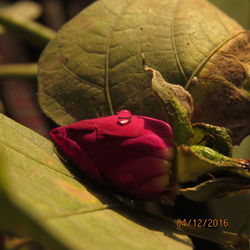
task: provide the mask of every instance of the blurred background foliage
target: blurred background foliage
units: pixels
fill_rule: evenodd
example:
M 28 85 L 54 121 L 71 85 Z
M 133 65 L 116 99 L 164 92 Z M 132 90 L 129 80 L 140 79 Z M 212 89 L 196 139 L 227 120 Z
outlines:
M 4 112 L 8 116 L 20 123 L 47 137 L 49 130 L 56 126 L 53 122 L 45 117 L 39 107 L 37 100 L 37 85 L 35 80 L 0 78 L 0 112 Z M 178 207 L 174 214 L 184 218 L 188 215 L 198 218 L 207 218 L 211 217 L 220 218 L 228 218 L 231 226 L 227 229 L 238 233 L 244 226 L 249 225 L 250 219 L 250 201 L 249 203 L 250 194 L 248 193 L 234 197 L 208 202 L 208 204 L 191 202 L 181 200 L 176 203 Z M 65 23 L 80 11 L 95 0 L 44 0 L 42 1 L 32 1 L 37 4 L 34 9 L 32 18 L 56 31 Z M 23 39 L 9 33 L 5 32 L 4 28 L 0 25 L 0 64 L 15 63 L 36 62 L 42 50 L 26 43 Z M 246 29 L 250 29 L 250 0 L 208 0 L 221 9 L 241 24 Z M 43 249 L 38 246 L 32 245 L 32 247 L 24 244 L 25 240 L 30 244 L 30 239 L 22 238 L 21 239 L 9 234 L 0 235 L 0 248 L 5 244 L 6 249 Z M 240 148 L 235 148 L 234 155 L 236 157 L 250 158 L 250 135 L 243 143 Z M 219 246 L 195 239 L 194 241 L 198 249 L 207 250 L 211 249 L 215 250 L 220 248 Z M 22 1 L 4 0 L 0 0 L 0 7 L 9 4 L 21 2 Z M 182 213 L 185 206 L 186 214 Z M 28 11 L 26 8 L 24 12 Z
M 238 21 L 245 29 L 250 29 L 250 1 L 248 0 L 210 0 L 208 1 L 215 5 L 226 13 L 234 19 Z

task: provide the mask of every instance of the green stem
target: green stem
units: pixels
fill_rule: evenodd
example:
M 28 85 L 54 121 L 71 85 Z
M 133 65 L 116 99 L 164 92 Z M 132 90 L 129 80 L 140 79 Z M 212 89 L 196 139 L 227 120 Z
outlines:
M 35 63 L 28 63 L 26 64 L 10 64 L 0 65 L 0 78 L 6 77 L 11 78 L 32 78 L 36 79 L 37 73 L 37 64 Z
M 2 12 L 0 12 L 0 24 L 4 25 L 7 29 L 14 32 L 23 37 L 29 41 L 43 48 L 47 43 L 55 37 L 56 32 L 38 23 L 31 20 L 29 20 L 16 16 L 11 16 L 6 14 Z

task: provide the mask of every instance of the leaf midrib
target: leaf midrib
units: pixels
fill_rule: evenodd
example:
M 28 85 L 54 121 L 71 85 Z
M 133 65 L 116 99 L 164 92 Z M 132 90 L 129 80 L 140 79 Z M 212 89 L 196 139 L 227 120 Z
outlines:
M 62 54 L 60 57 L 58 57 L 59 62 L 63 69 L 64 70 L 74 78 L 81 82 L 83 82 L 95 88 L 99 89 L 103 91 L 104 89 L 104 88 L 100 86 L 95 83 L 88 81 L 85 79 L 83 79 L 79 76 L 66 66 L 66 65 L 63 59 L 63 58 Z
M 174 8 L 172 21 L 171 22 L 170 30 L 171 38 L 171 42 L 174 56 L 178 69 L 180 73 L 180 75 L 182 75 L 185 80 L 186 81 L 187 81 L 187 77 L 183 67 L 182 66 L 178 53 L 175 38 L 175 22 L 176 16 L 178 12 L 178 10 L 181 0 L 178 0 Z
M 109 60 L 110 50 L 111 40 L 113 36 L 114 30 L 115 25 L 122 19 L 121 16 L 125 13 L 128 8 L 128 6 L 132 4 L 133 2 L 133 0 L 131 0 L 127 2 L 127 3 L 122 9 L 118 15 L 114 19 L 114 20 L 109 33 L 108 38 L 106 45 L 105 56 L 105 73 L 104 80 L 105 78 L 104 85 L 104 91 L 105 89 L 104 95 L 109 108 L 109 111 L 110 115 L 114 115 L 114 111 L 112 102 L 111 97 L 109 83 Z

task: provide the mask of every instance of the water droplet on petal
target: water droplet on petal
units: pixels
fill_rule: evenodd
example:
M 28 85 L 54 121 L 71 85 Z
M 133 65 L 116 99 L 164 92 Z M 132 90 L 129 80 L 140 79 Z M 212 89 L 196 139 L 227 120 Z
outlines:
M 120 173 L 119 180 L 120 182 L 124 183 L 128 183 L 132 181 L 133 179 L 133 175 L 130 173 L 122 173 L 121 175 Z
M 129 123 L 130 123 L 132 116 L 131 112 L 128 110 L 122 110 L 118 112 L 118 123 L 121 125 L 125 125 Z
M 125 125 L 129 123 L 131 121 L 128 119 L 119 119 L 119 124 L 121 125 Z

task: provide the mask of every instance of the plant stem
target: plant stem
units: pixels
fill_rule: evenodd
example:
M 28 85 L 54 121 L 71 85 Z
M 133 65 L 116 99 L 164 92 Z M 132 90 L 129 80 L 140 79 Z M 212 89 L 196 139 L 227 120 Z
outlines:
M 7 29 L 16 33 L 34 44 L 39 46 L 43 48 L 47 43 L 55 37 L 56 32 L 38 23 L 31 20 L 28 20 L 24 18 L 16 16 L 11 16 L 7 14 L 0 11 L 0 24 L 4 25 L 6 29 Z
M 15 78 L 31 78 L 36 79 L 37 73 L 37 64 L 35 63 L 28 63 L 26 64 L 8 64 L 0 65 L 0 78 L 6 77 Z

